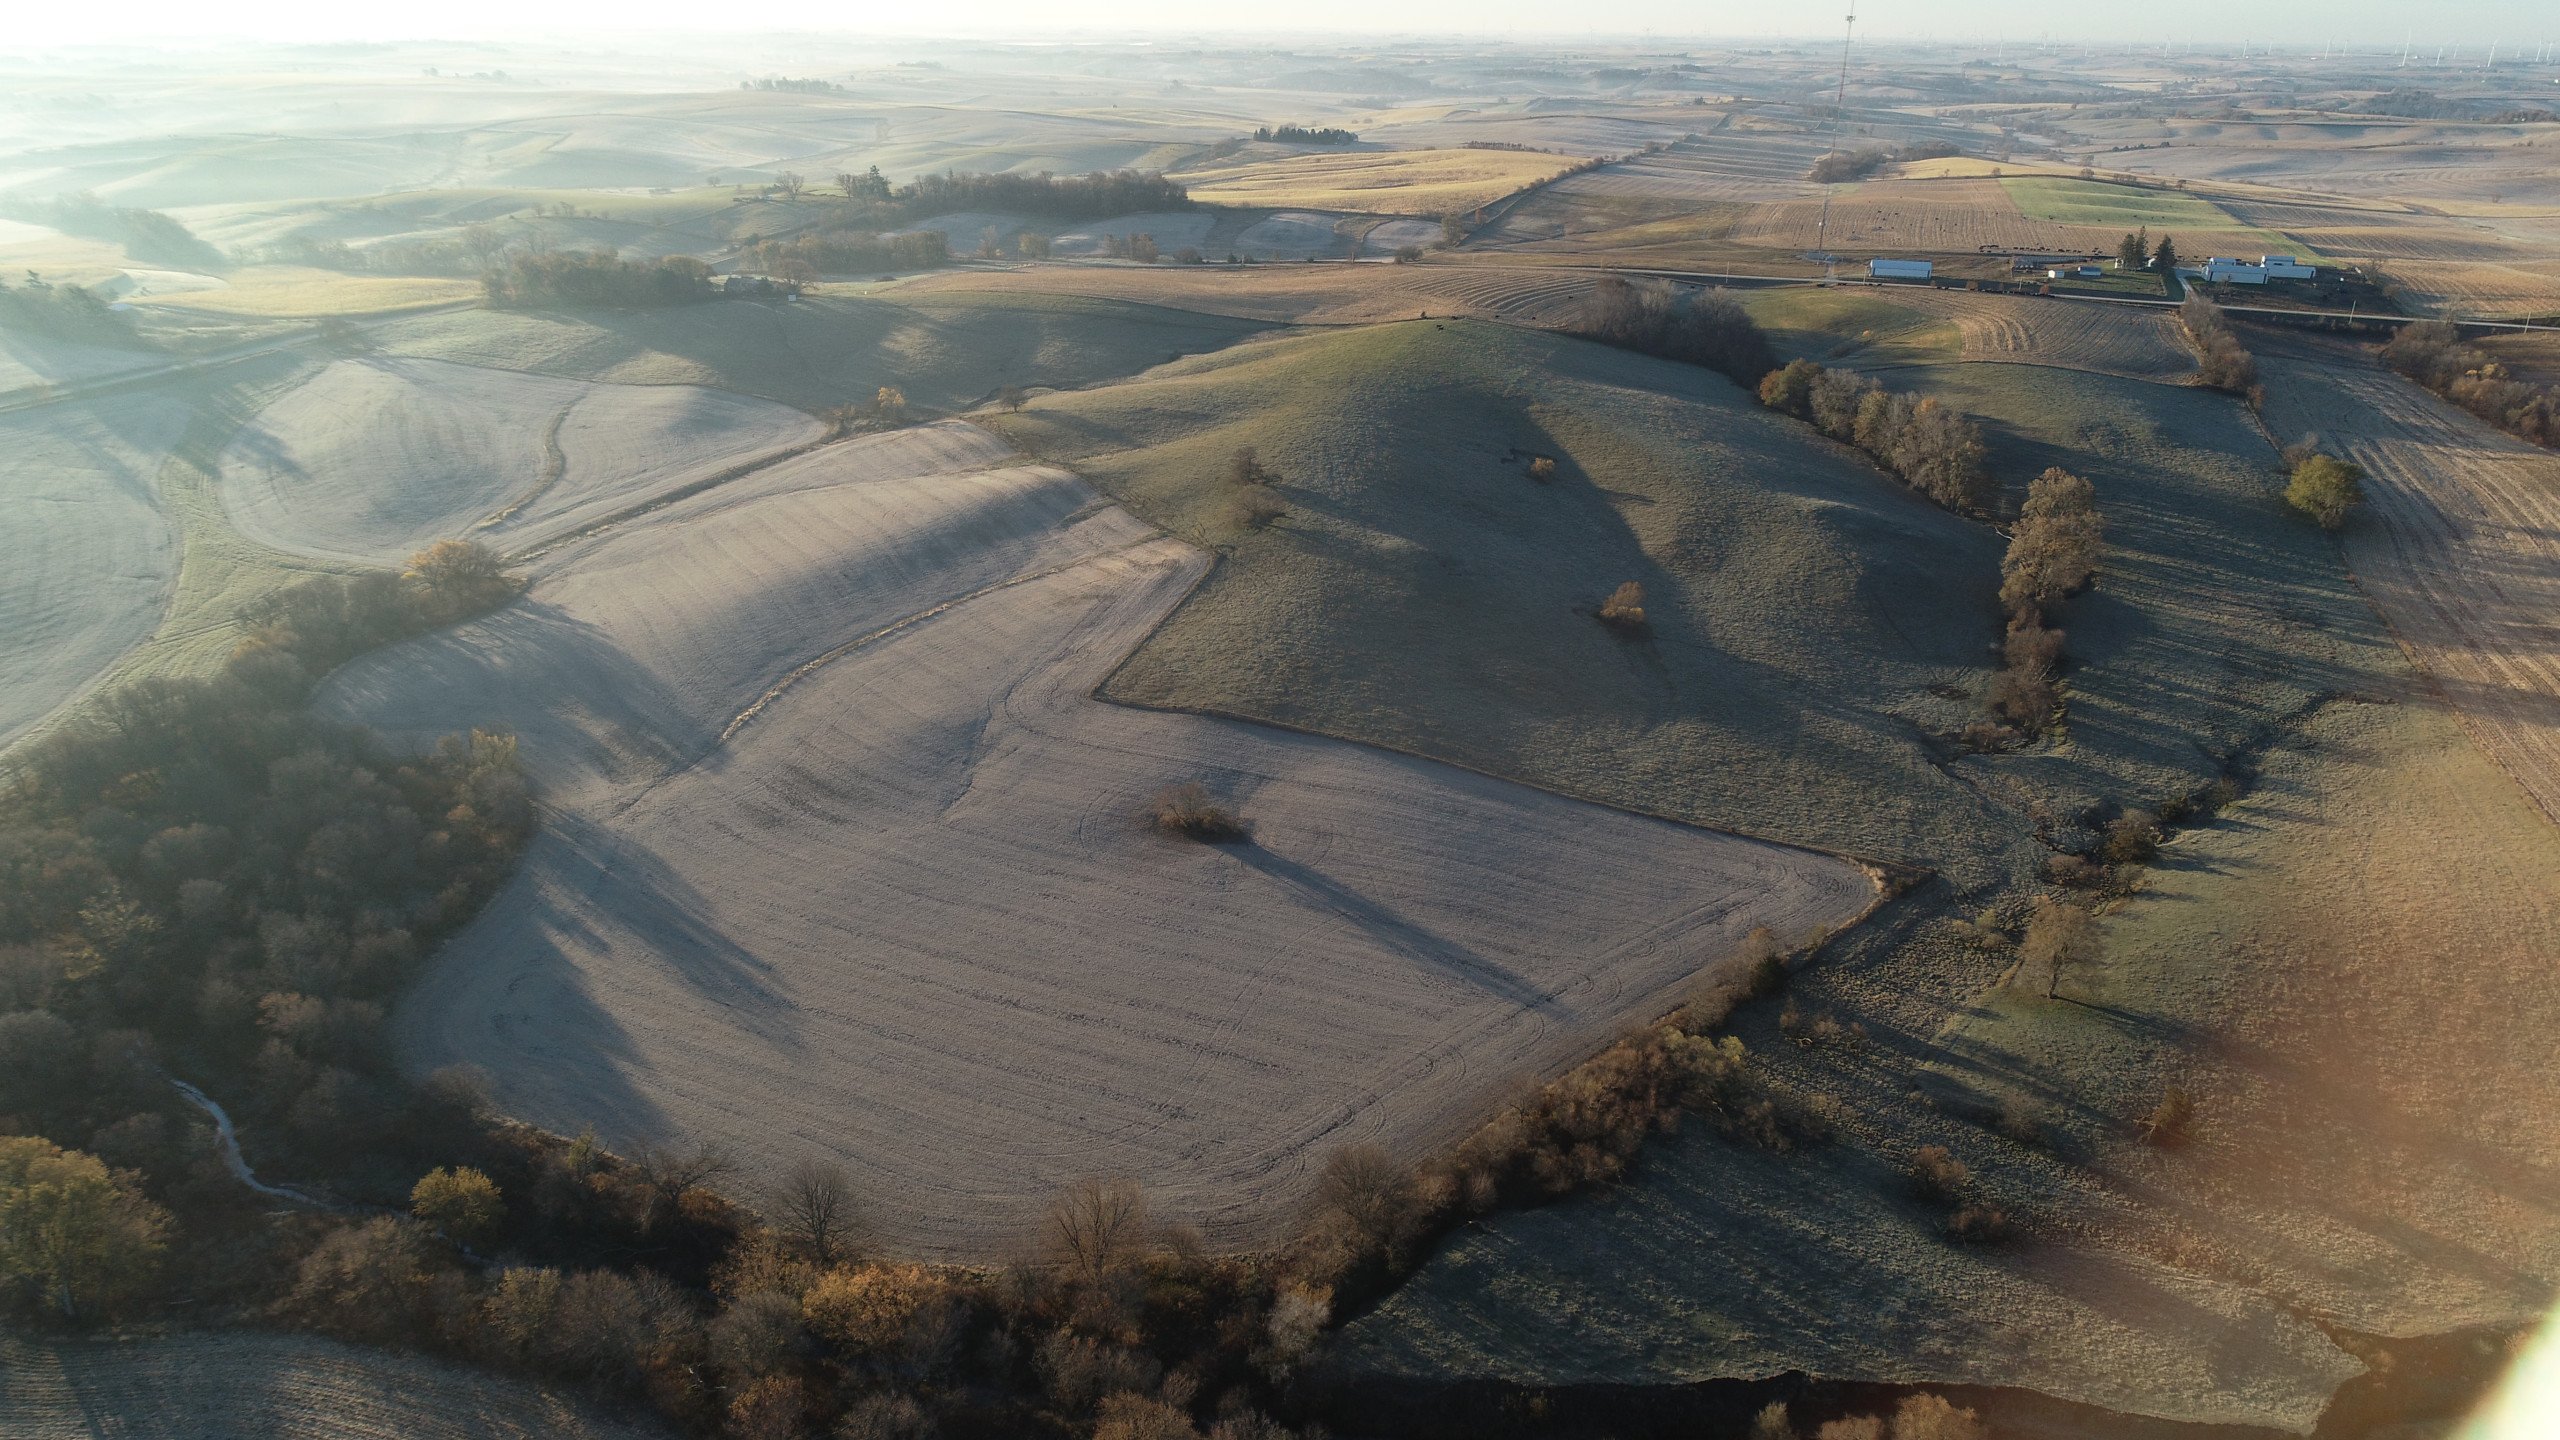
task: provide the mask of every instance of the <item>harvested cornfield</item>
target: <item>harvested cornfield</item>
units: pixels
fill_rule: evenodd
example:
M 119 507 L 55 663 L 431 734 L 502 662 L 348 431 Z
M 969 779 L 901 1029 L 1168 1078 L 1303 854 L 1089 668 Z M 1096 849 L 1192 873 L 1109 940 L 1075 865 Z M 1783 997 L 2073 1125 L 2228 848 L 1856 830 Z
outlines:
M 2419 665 L 2434 679 L 2483 747 L 2555 821 L 2560 821 L 2560 624 L 2560 456 L 2509 437 L 2353 355 L 2307 350 L 2262 356 L 2267 423 L 2282 438 L 2316 434 L 2322 446 L 2365 467 L 2369 515 L 2352 522 L 2345 543 L 2358 578 Z
M 2076 228 L 2027 219 L 2011 201 L 1998 180 L 1874 181 L 1836 188 L 1830 200 L 1828 244 L 1835 252 L 1884 251 L 1973 252 L 1985 246 L 2056 250 L 2087 248 Z M 1821 230 L 1823 199 L 1804 198 L 1758 207 L 1732 231 L 1735 243 L 1793 250 L 1812 249 Z
M 1234 269 L 1038 266 L 1008 271 L 934 276 L 903 288 L 920 296 L 979 293 L 991 299 L 1027 293 L 1105 297 L 1203 313 L 1288 324 L 1347 324 L 1417 317 L 1468 315 L 1551 325 L 1572 319 L 1598 275 L 1542 268 L 1430 263 L 1419 265 L 1270 266 Z
M 1678 202 L 1779 199 L 1811 193 L 1816 187 L 1803 177 L 1824 148 L 1820 137 L 1786 132 L 1724 128 L 1559 181 L 1553 189 L 1558 196 Z
M 1571 157 L 1504 150 L 1449 149 L 1396 151 L 1354 150 L 1237 161 L 1177 174 L 1193 198 L 1203 203 L 1428 216 L 1473 209 L 1555 176 L 1575 163 Z
M 0 479 L 0 533 L 9 537 L 10 561 L 0 568 L 0 745 L 13 740 L 74 695 L 160 624 L 178 570 L 178 540 L 156 488 L 157 471 L 188 420 L 187 406 L 167 396 L 129 395 L 89 402 L 61 403 L 0 417 L 0 448 L 10 459 Z
M 340 360 L 267 406 L 232 442 L 221 464 L 223 504 L 243 534 L 282 549 L 350 559 L 395 560 L 438 539 L 470 534 L 503 548 L 536 542 L 688 481 L 818 438 L 825 428 L 800 410 L 697 387 L 601 385 L 421 359 Z
M 653 1422 L 606 1416 L 590 1404 L 541 1386 L 412 1355 L 357 1348 L 318 1338 L 230 1331 L 126 1342 L 0 1338 L 0 1434 L 15 1440 L 531 1440 L 643 1440 L 668 1434 Z
M 2377 262 L 2374 267 L 2424 313 L 2455 316 L 2546 316 L 2560 312 L 2560 261 L 2489 263 L 2390 259 Z
M 950 425 L 816 452 L 544 555 L 525 600 L 480 622 L 368 658 L 331 682 L 328 708 L 418 738 L 472 722 L 521 730 L 555 810 L 514 883 L 447 949 L 398 1014 L 404 1059 L 415 1068 L 480 1063 L 509 1111 L 563 1131 L 593 1124 L 614 1144 L 720 1139 L 766 1174 L 810 1154 L 842 1157 L 871 1179 L 887 1243 L 911 1254 L 981 1255 L 1023 1235 L 1055 1186 L 1098 1171 L 1141 1178 L 1160 1207 L 1231 1243 L 1269 1239 L 1308 1194 L 1327 1149 L 1364 1139 L 1411 1151 L 1454 1138 L 1522 1083 L 1560 1069 L 1736 951 L 1754 925 L 1799 937 L 1854 918 L 1874 892 L 1857 868 L 1823 856 L 1635 816 L 1387 752 L 1228 721 L 1102 704 L 1091 692 L 1198 580 L 1206 554 L 1149 531 L 1061 469 L 1000 463 L 992 436 Z M 1209 845 L 1156 828 L 1149 797 L 1187 780 L 1241 813 L 1248 840 Z

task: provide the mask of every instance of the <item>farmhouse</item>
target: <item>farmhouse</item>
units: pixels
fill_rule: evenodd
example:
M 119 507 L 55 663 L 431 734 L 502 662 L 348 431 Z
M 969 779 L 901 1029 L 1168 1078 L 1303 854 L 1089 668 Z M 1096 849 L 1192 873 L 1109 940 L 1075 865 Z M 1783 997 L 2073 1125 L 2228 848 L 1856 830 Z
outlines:
M 1901 260 L 1878 258 L 1868 262 L 1870 278 L 1914 279 L 1930 279 L 1933 275 L 1933 262 L 1922 260 Z

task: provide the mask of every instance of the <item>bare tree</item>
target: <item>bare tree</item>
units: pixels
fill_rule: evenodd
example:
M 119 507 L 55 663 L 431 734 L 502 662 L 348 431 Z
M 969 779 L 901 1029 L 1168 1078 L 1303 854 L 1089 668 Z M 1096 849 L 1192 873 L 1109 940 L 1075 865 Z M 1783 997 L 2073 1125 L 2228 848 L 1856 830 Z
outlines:
M 643 1223 L 653 1231 L 678 1214 L 685 1196 L 735 1172 L 735 1162 L 724 1150 L 706 1141 L 687 1153 L 649 1145 L 638 1147 L 629 1160 L 650 1204 Z
M 1135 1181 L 1092 1179 L 1066 1186 L 1051 1202 L 1043 1219 L 1042 1240 L 1050 1260 L 1077 1280 L 1099 1281 L 1137 1257 L 1145 1245 L 1147 1214 L 1143 1193 Z
M 804 177 L 795 172 L 786 171 L 779 174 L 776 179 L 776 185 L 786 199 L 795 202 L 800 198 L 806 188 L 806 182 Z
M 796 1247 L 824 1266 L 857 1248 L 865 1227 L 846 1172 L 836 1164 L 805 1158 L 793 1164 L 772 1188 L 768 1198 L 777 1221 L 777 1229 Z

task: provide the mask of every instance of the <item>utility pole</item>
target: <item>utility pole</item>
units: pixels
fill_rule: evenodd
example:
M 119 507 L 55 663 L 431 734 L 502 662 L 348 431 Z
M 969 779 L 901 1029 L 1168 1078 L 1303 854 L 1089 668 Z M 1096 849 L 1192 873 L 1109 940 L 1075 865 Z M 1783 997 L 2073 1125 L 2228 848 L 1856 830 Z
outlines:
M 1845 88 L 1850 59 L 1850 47 L 1854 29 L 1854 0 L 1845 21 L 1842 59 L 1835 96 L 1835 108 L 1827 156 L 1837 154 L 1839 133 L 1845 118 Z M 1837 180 L 1825 182 L 1823 204 L 1818 223 L 1817 240 L 1817 255 L 1825 266 L 1825 282 L 1836 279 L 1836 263 L 1827 246 L 1827 226 L 1828 216 Z

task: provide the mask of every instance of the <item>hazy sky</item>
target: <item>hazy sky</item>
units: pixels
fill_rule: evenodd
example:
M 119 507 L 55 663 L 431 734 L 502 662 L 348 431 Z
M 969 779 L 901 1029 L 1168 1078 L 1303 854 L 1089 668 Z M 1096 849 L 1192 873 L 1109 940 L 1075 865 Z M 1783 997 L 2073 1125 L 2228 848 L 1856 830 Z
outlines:
M 1211 6 L 1195 0 L 955 0 L 887 5 L 836 0 L 764 0 L 739 8 L 691 0 L 435 0 L 428 5 L 297 0 L 124 0 L 114 6 L 55 4 L 17 6 L 0 47 L 219 33 L 273 39 L 462 38 L 521 32 L 621 28 L 750 31 L 808 29 L 858 33 L 1057 34 L 1071 24 L 1099 32 L 1262 30 L 1333 30 L 1506 36 L 1573 35 L 1751 36 L 1837 34 L 1842 2 L 1774 4 L 1761 0 L 1450 0 L 1292 0 L 1281 6 Z M 2528 57 L 2560 36 L 2560 4 L 2511 0 L 2148 0 L 2134 5 L 2035 5 L 2006 0 L 1863 0 L 1859 30 L 1880 38 L 2110 40 L 2398 46 L 2409 35 L 2424 55 L 2446 42 L 2476 47 L 2498 41 L 2504 58 Z

